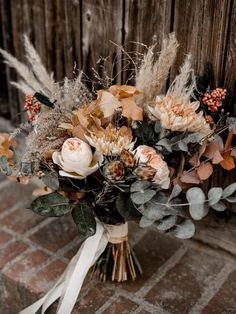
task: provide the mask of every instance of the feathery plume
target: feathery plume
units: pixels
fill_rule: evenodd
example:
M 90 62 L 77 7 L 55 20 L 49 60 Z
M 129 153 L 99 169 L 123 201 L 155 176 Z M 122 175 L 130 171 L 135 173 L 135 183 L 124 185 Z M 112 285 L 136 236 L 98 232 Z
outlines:
M 136 85 L 143 93 L 139 96 L 137 100 L 140 105 L 145 106 L 152 104 L 155 100 L 156 96 L 160 94 L 168 75 L 170 68 L 172 65 L 176 56 L 178 45 L 178 43 L 174 33 L 171 33 L 168 38 L 163 40 L 163 45 L 157 61 L 154 61 L 155 54 L 153 52 L 154 45 L 150 48 L 144 58 L 136 78 Z
M 170 86 L 167 92 L 167 96 L 171 95 L 172 96 L 176 99 L 177 99 L 183 103 L 185 103 L 189 101 L 192 94 L 196 86 L 196 84 L 194 72 L 192 68 L 191 61 L 191 56 L 189 55 L 188 54 L 183 64 L 180 68 L 180 72 Z
M 15 69 L 20 76 L 22 77 L 26 84 L 30 87 L 36 92 L 36 91 L 40 91 L 42 88 L 41 84 L 38 81 L 35 77 L 33 73 L 29 68 L 29 67 L 19 61 L 14 57 L 6 51 L 2 49 L 0 49 L 0 52 L 4 59 L 5 59 L 5 63 L 9 66 Z
M 48 89 L 48 90 L 51 94 L 54 88 L 54 82 L 51 76 L 47 72 L 47 71 L 42 63 L 41 59 L 37 52 L 33 46 L 30 42 L 28 36 L 24 34 L 24 43 L 26 54 L 27 61 L 28 61 L 32 68 L 32 70 L 35 76 L 39 82 L 43 85 L 45 90 Z

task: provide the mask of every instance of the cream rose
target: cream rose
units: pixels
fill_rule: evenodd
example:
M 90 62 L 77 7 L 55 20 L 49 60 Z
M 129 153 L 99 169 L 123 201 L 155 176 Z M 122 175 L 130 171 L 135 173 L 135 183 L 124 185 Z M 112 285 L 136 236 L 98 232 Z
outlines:
M 61 152 L 54 152 L 52 156 L 53 162 L 59 166 L 62 170 L 59 171 L 59 175 L 78 179 L 83 179 L 97 170 L 102 163 L 104 157 L 98 152 L 92 153 L 91 147 L 85 142 L 77 138 L 68 138 L 64 143 L 62 147 Z
M 149 166 L 150 166 L 156 170 L 156 173 L 154 177 L 153 181 L 162 188 L 164 189 L 168 189 L 170 184 L 169 171 L 167 164 L 163 159 L 161 155 L 156 152 L 155 149 L 145 145 L 140 145 L 135 149 L 134 154 L 135 158 L 139 164 L 143 163 Z

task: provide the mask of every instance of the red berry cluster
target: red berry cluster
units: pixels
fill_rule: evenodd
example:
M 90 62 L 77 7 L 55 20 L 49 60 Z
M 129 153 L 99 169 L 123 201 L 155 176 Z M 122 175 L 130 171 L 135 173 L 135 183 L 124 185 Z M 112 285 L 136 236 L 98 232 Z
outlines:
M 209 111 L 213 112 L 217 112 L 222 105 L 222 100 L 225 99 L 227 91 L 226 89 L 220 88 L 216 88 L 216 89 L 210 92 L 206 92 L 203 96 L 202 101 L 204 104 L 208 106 Z
M 30 95 L 26 95 L 25 99 L 25 103 L 24 108 L 27 112 L 28 114 L 28 119 L 30 122 L 34 121 L 34 120 L 36 116 L 40 111 L 40 104 L 35 100 L 34 96 Z

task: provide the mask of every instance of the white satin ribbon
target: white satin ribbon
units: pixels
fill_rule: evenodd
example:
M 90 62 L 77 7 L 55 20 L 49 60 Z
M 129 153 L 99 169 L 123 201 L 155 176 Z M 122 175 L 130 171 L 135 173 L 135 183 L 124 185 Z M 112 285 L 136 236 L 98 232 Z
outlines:
M 75 304 L 85 278 L 92 265 L 96 262 L 107 246 L 108 242 L 112 242 L 112 239 L 127 236 L 128 232 L 127 223 L 125 224 L 115 226 L 113 225 L 105 225 L 105 228 L 97 219 L 96 228 L 96 233 L 92 236 L 86 239 L 75 256 L 73 258 L 60 278 L 48 293 L 40 299 L 20 312 L 19 314 L 35 314 L 42 307 L 41 313 L 44 314 L 48 307 L 54 303 L 59 297 L 60 299 L 56 314 L 70 314 Z

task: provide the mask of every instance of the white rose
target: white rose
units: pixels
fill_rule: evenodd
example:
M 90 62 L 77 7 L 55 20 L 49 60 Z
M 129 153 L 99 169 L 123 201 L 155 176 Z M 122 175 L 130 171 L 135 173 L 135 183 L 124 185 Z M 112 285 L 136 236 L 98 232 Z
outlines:
M 54 152 L 52 156 L 53 162 L 59 166 L 62 170 L 59 171 L 59 175 L 78 179 L 83 179 L 97 170 L 102 163 L 104 157 L 98 152 L 92 153 L 91 147 L 86 143 L 80 139 L 76 138 L 68 138 L 64 143 L 62 147 L 61 152 Z
M 135 149 L 134 153 L 135 159 L 136 159 L 138 163 L 143 163 L 149 166 L 150 166 L 156 170 L 156 173 L 153 180 L 155 184 L 159 185 L 160 187 L 164 189 L 168 189 L 170 184 L 169 171 L 169 169 L 167 163 L 163 160 L 162 155 L 158 154 L 153 148 L 145 145 L 140 145 Z

